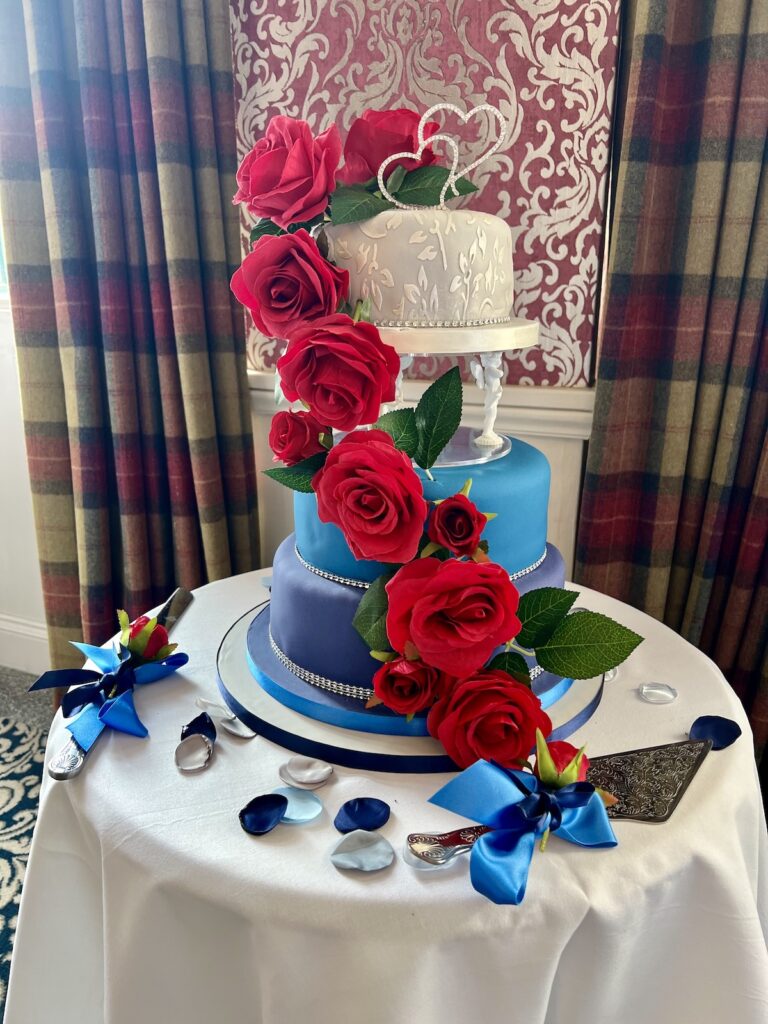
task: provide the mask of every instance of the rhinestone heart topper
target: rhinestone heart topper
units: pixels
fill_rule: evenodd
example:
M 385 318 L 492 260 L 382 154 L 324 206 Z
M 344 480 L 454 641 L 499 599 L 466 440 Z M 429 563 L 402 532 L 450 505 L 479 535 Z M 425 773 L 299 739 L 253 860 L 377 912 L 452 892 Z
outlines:
M 452 165 L 448 176 L 441 190 L 438 209 L 445 209 L 445 201 L 450 189 L 450 199 L 460 195 L 455 184 L 458 179 L 465 176 L 496 153 L 502 146 L 506 138 L 506 125 L 504 117 L 498 109 L 489 104 L 481 104 L 464 113 L 459 107 L 449 103 L 438 103 L 429 108 L 421 117 L 418 127 L 417 136 L 419 144 L 415 152 L 401 152 L 389 156 L 380 165 L 377 176 L 379 189 L 383 197 L 399 209 L 419 209 L 416 205 L 402 203 L 387 190 L 385 183 L 385 171 L 393 162 L 403 159 L 419 159 L 425 147 L 438 141 L 444 142 L 452 152 Z M 439 111 L 454 113 L 464 125 L 472 118 L 482 112 L 489 112 L 496 120 L 498 132 L 496 139 L 487 151 L 476 160 L 464 168 L 459 168 L 459 153 L 457 141 L 449 135 L 440 132 L 426 139 L 424 133 L 428 122 Z

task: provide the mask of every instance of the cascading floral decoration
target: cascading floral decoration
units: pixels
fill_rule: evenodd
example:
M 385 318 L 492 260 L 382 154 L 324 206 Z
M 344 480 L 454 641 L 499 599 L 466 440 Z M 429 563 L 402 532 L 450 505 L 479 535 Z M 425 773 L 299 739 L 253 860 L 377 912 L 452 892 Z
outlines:
M 305 122 L 276 116 L 240 166 L 236 198 L 259 218 L 251 233 L 252 248 L 231 281 L 234 295 L 249 309 L 258 328 L 288 343 L 276 366 L 285 399 L 301 407 L 275 414 L 269 440 L 278 465 L 266 474 L 296 491 L 316 493 L 319 519 L 339 526 L 355 559 L 382 562 L 388 567 L 365 591 L 353 624 L 381 666 L 374 676 L 372 701 L 403 715 L 427 714 L 427 728 L 461 768 L 483 759 L 512 770 L 524 765 L 539 733 L 546 737 L 553 726 L 531 686 L 531 663 L 562 677 L 591 678 L 625 661 L 642 638 L 604 615 L 582 610 L 571 614 L 578 593 L 548 586 L 520 596 L 506 571 L 491 560 L 482 533 L 494 510 L 479 510 L 470 498 L 471 480 L 455 495 L 436 503 L 425 500 L 422 473 L 427 474 L 460 425 L 463 391 L 457 366 L 429 386 L 416 407 L 381 412 L 381 406 L 393 401 L 401 361 L 366 318 L 364 304 L 348 306 L 349 276 L 327 260 L 314 236 L 325 221 L 337 224 L 365 219 L 392 207 L 377 188 L 376 171 L 385 159 L 399 152 L 420 152 L 420 158 L 392 162 L 386 188 L 401 202 L 436 206 L 449 174 L 429 145 L 417 145 L 418 114 L 407 109 L 366 113 L 352 124 L 343 148 L 335 125 L 315 138 Z M 458 194 L 469 194 L 475 187 L 461 177 L 456 183 Z M 430 139 L 439 126 L 430 122 L 424 137 Z

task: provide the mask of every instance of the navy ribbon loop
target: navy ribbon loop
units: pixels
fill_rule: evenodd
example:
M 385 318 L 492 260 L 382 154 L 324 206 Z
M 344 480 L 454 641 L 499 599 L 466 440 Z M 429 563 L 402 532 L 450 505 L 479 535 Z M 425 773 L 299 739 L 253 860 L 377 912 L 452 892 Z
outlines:
M 486 761 L 477 761 L 430 798 L 430 802 L 487 826 L 493 830 L 483 835 L 475 842 L 470 854 L 470 878 L 475 889 L 495 903 L 519 905 L 525 895 L 528 873 L 537 838 L 549 830 L 577 846 L 605 848 L 616 846 L 617 842 L 600 796 L 589 783 L 579 782 L 557 789 L 545 787 L 532 773 L 508 769 Z
M 133 690 L 136 685 L 145 685 L 161 680 L 188 662 L 188 654 L 174 653 L 161 662 L 150 662 L 137 666 L 132 665 L 130 652 L 124 646 L 118 650 L 73 643 L 95 666 L 98 670 L 82 669 L 50 670 L 40 676 L 29 689 L 33 691 L 56 687 L 69 688 L 62 700 L 61 708 L 63 716 L 69 720 L 65 726 L 83 750 L 87 752 L 106 728 L 143 738 L 149 734 L 135 710 Z

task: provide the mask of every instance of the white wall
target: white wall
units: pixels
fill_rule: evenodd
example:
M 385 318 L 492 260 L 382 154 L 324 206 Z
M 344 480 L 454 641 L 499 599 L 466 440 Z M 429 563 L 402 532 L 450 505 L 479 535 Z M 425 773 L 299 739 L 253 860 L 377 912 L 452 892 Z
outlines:
M 38 674 L 48 667 L 48 653 L 30 488 L 26 459 L 17 367 L 10 310 L 8 302 L 0 302 L 0 664 Z
M 513 386 L 504 389 L 496 425 L 496 429 L 532 443 L 548 457 L 552 469 L 548 537 L 563 553 L 568 577 L 572 577 L 584 455 L 591 428 L 594 399 L 593 390 L 588 388 L 557 388 L 533 386 Z M 274 412 L 274 376 L 269 373 L 249 371 L 252 415 L 257 462 L 262 565 L 270 565 L 276 548 L 293 527 L 292 492 L 263 475 L 261 471 L 273 465 L 267 439 L 270 419 Z M 479 427 L 482 422 L 482 391 L 468 383 L 464 388 L 464 411 L 462 423 Z M 410 381 L 405 383 L 404 400 L 410 404 L 416 403 L 429 382 Z

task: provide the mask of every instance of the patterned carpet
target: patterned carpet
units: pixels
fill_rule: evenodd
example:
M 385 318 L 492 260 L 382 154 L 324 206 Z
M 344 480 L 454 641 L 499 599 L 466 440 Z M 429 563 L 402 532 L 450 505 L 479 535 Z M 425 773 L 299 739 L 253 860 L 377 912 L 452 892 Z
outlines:
M 24 873 L 36 817 L 44 759 L 45 728 L 40 726 L 50 720 L 50 704 L 43 698 L 42 703 L 26 696 L 25 691 L 34 677 L 0 668 L 0 715 L 12 713 L 13 717 L 0 717 L 0 1022 L 3 1017 L 12 946 Z

